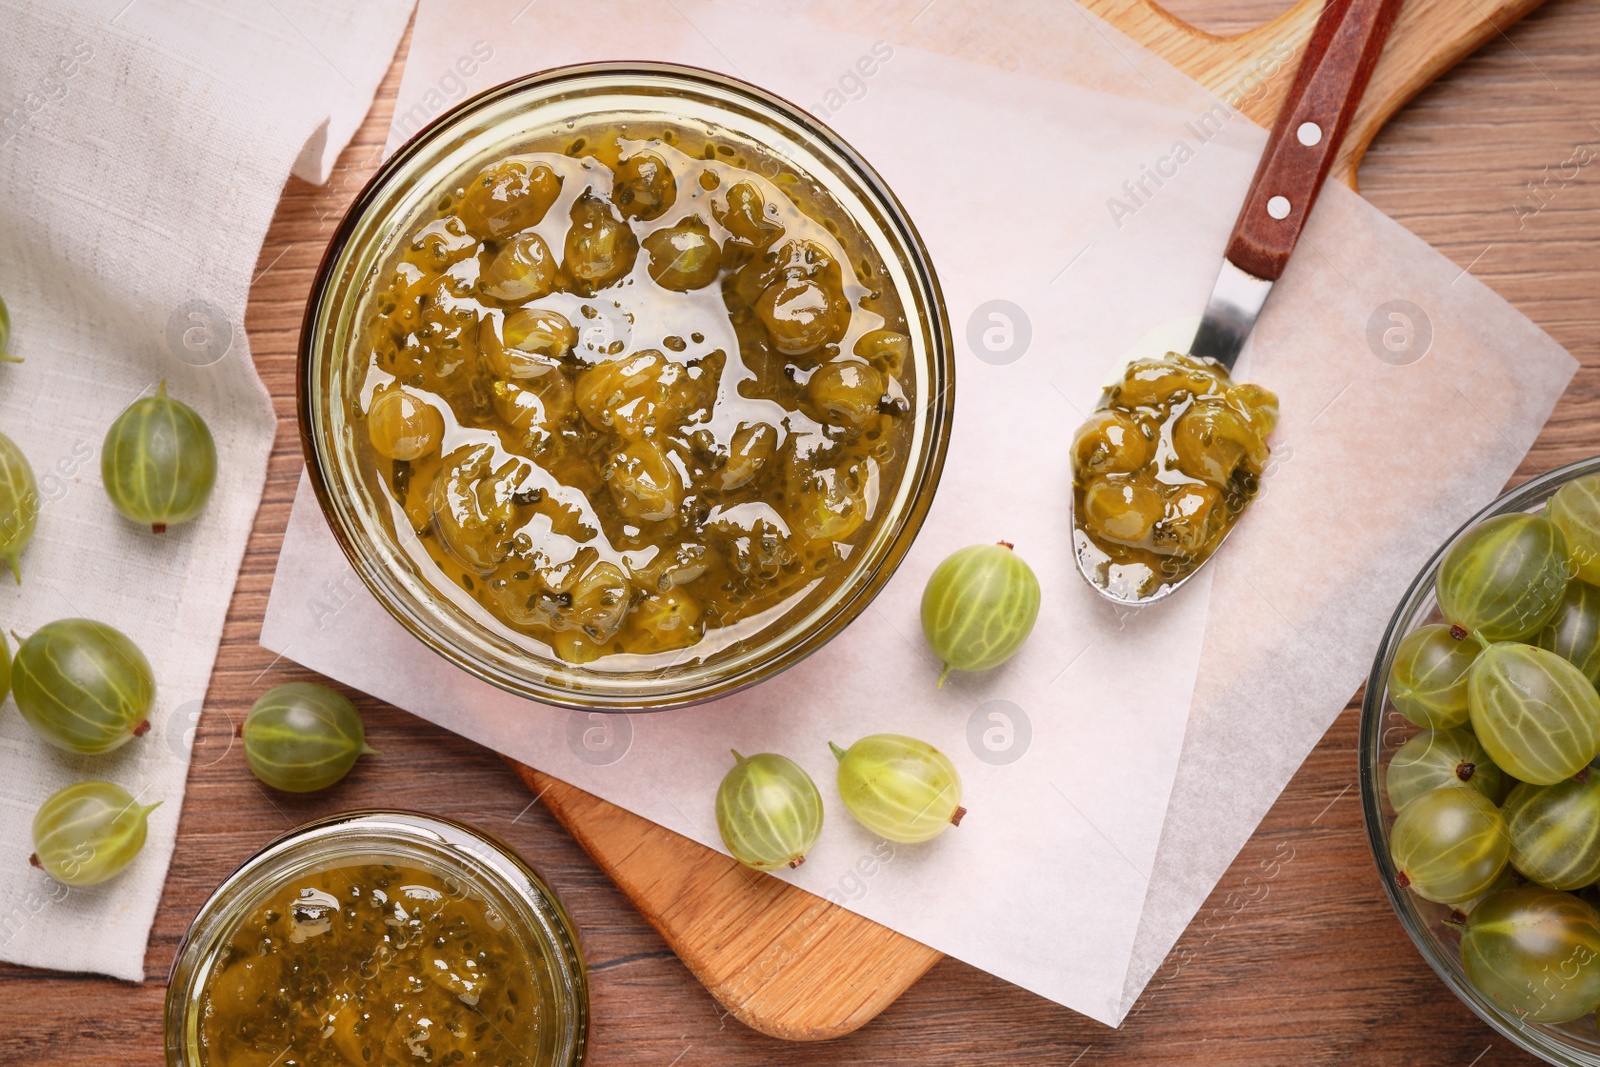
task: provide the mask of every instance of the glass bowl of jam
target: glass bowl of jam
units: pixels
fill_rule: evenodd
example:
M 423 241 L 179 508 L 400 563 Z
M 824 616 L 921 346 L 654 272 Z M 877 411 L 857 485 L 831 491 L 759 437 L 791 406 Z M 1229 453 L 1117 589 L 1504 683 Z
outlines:
M 329 523 L 356 571 L 390 613 L 433 650 L 486 681 L 543 702 L 589 710 L 666 708 L 722 696 L 785 668 L 843 630 L 888 580 L 924 519 L 944 460 L 954 396 L 949 328 L 933 269 L 911 222 L 879 175 L 836 135 L 787 103 L 739 81 L 684 67 L 624 64 L 561 68 L 504 85 L 457 106 L 396 153 L 354 202 L 331 244 L 313 289 L 302 339 L 298 406 L 309 475 Z
M 201 907 L 176 955 L 166 999 L 165 1040 L 167 1067 L 378 1067 L 385 1064 L 536 1064 L 575 1067 L 585 1059 L 589 1016 L 586 972 L 573 923 L 548 883 L 503 843 L 455 821 L 409 812 L 371 811 L 339 815 L 302 826 L 267 846 L 230 875 Z

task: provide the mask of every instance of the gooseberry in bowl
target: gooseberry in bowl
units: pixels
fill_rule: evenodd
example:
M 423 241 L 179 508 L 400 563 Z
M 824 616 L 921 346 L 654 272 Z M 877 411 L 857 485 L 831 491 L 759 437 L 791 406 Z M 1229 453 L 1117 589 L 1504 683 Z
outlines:
M 1415 946 L 1447 986 L 1485 1022 L 1517 1046 L 1555 1065 L 1600 1065 L 1595 1012 L 1600 1003 L 1600 774 L 1600 696 L 1594 681 L 1600 651 L 1600 568 L 1600 463 L 1600 456 L 1550 472 L 1512 490 L 1471 519 L 1432 556 L 1405 592 L 1381 642 L 1364 694 L 1360 730 L 1361 791 L 1367 832 L 1387 895 Z M 1553 987 L 1536 979 L 1559 972 Z

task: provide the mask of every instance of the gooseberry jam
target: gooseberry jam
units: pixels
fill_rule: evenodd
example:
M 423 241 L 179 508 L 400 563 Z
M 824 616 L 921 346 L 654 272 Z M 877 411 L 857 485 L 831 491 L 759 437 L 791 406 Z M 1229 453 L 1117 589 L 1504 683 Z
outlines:
M 1207 560 L 1257 493 L 1270 456 L 1266 441 L 1278 419 L 1277 397 L 1257 385 L 1233 382 L 1227 368 L 1215 361 L 1170 352 L 1162 358 L 1138 360 L 1129 365 L 1121 381 L 1108 388 L 1095 412 L 1079 428 L 1073 442 L 1075 549 L 1086 574 L 1093 574 L 1096 584 L 1123 600 L 1145 600 L 1184 579 Z
M 494 907 L 458 881 L 409 865 L 365 863 L 322 868 L 283 883 L 254 909 L 230 936 L 206 983 L 200 1030 L 205 1064 L 327 1064 L 330 1050 L 347 1064 L 524 1062 L 523 1049 L 537 1047 L 543 974 Z
M 166 998 L 168 1067 L 366 1067 L 370 1065 L 528 1064 L 577 1067 L 586 1052 L 588 991 L 571 921 L 545 882 L 502 844 L 450 820 L 402 812 L 362 812 L 319 821 L 279 838 L 229 877 L 203 906 L 178 953 Z
M 694 647 L 703 655 L 745 635 L 739 622 L 774 618 L 832 581 L 881 515 L 880 494 L 901 480 L 911 431 L 910 341 L 903 304 L 869 239 L 824 189 L 777 158 L 687 127 L 601 116 L 535 138 L 444 191 L 430 216 L 417 221 L 371 298 L 359 354 L 367 366 L 350 414 L 365 461 L 438 573 L 506 625 L 576 664 L 623 652 L 648 657 Z

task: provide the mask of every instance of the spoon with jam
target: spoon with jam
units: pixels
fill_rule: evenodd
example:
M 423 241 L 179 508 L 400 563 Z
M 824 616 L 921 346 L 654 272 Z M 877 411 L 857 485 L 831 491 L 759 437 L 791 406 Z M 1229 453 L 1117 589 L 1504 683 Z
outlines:
M 1120 381 L 1106 389 L 1096 410 L 1077 431 L 1072 447 L 1074 478 L 1072 505 L 1075 556 L 1080 574 L 1104 598 L 1123 605 L 1147 604 L 1173 594 L 1216 552 L 1256 494 L 1269 459 L 1268 439 L 1278 419 L 1277 398 L 1265 388 L 1232 380 L 1231 371 L 1274 282 L 1282 275 L 1336 154 L 1400 7 L 1400 0 L 1329 0 L 1312 32 L 1231 235 L 1215 286 L 1189 353 L 1133 361 Z

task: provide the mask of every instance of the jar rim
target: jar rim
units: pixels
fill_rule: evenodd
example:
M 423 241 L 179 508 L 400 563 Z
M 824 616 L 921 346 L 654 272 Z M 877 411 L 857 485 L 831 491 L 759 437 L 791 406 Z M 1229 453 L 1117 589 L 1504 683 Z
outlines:
M 216 953 L 266 893 L 303 873 L 334 865 L 340 858 L 395 861 L 447 871 L 505 905 L 527 953 L 543 961 L 553 993 L 558 1048 L 554 1063 L 564 1067 L 580 1067 L 587 1055 L 589 1020 L 587 971 L 576 928 L 564 905 L 544 877 L 500 838 L 448 817 L 399 809 L 362 809 L 319 818 L 282 833 L 245 860 L 214 889 L 198 910 L 179 945 L 170 970 L 164 1008 L 166 1064 L 170 1067 L 200 1067 L 195 1051 L 196 1012 Z

